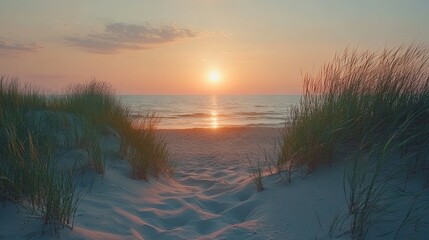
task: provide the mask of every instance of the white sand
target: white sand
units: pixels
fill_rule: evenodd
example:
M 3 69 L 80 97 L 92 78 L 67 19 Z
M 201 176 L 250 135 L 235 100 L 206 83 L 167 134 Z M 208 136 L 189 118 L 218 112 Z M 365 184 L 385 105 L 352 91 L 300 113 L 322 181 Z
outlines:
M 145 181 L 131 179 L 129 164 L 117 156 L 118 142 L 113 136 L 105 139 L 106 153 L 108 168 L 103 179 L 89 168 L 79 178 L 78 191 L 86 191 L 92 183 L 92 190 L 82 196 L 82 200 L 76 213 L 73 231 L 63 230 L 60 235 L 62 239 L 250 239 L 328 239 L 326 235 L 331 221 L 336 213 L 347 209 L 343 191 L 343 165 L 339 164 L 332 167 L 323 167 L 305 179 L 295 176 L 291 184 L 287 184 L 277 175 L 267 177 L 263 180 L 265 191 L 257 192 L 250 176 L 247 157 L 263 159 L 263 148 L 269 149 L 278 130 L 265 128 L 235 128 L 224 129 L 166 130 L 172 161 L 176 164 L 174 178 Z M 48 234 L 41 236 L 41 219 L 29 219 L 23 210 L 7 202 L 0 208 L 0 239 L 13 239 L 27 237 L 34 239 L 56 238 Z

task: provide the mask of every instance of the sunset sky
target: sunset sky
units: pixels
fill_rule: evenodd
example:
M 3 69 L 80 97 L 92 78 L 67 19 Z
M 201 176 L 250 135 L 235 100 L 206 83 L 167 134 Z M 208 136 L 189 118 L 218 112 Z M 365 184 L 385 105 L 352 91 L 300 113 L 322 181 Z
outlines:
M 427 47 L 429 43 L 429 0 L 336 1 L 272 0 L 98 0 L 0 0 L 0 74 L 17 77 L 21 80 L 46 89 L 60 91 L 72 83 L 84 82 L 94 79 L 111 83 L 119 94 L 300 94 L 302 83 L 301 72 L 315 72 L 337 52 L 347 47 L 376 50 L 414 42 L 423 44 Z

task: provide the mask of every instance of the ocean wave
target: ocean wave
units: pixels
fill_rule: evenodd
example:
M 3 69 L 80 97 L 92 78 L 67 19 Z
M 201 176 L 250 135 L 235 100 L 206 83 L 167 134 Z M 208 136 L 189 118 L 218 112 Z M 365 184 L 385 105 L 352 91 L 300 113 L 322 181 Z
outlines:
M 222 114 L 216 113 L 218 114 L 204 113 L 189 113 L 185 114 L 181 114 L 175 115 L 175 117 L 182 118 L 209 118 L 214 116 L 214 115 L 218 117 L 227 117 L 227 115 L 226 114 Z
M 271 107 L 273 106 L 263 105 L 255 105 L 252 107 L 259 108 L 264 108 Z
M 203 113 L 191 113 L 187 114 L 179 114 L 175 116 L 180 117 L 184 117 L 182 118 L 191 117 L 196 117 L 194 118 L 203 117 L 209 117 L 210 115 L 211 114 Z
M 266 111 L 264 112 L 238 112 L 234 113 L 237 115 L 248 116 L 256 116 L 273 115 L 278 113 L 271 111 Z
M 138 96 L 128 97 L 126 96 L 121 98 L 130 108 L 135 118 L 144 117 L 148 113 L 153 113 L 161 119 L 159 127 L 164 128 L 177 128 L 210 127 L 214 124 L 220 127 L 232 125 L 254 127 L 278 127 L 283 125 L 290 120 L 290 114 L 291 108 L 300 100 L 294 96 L 266 96 L 262 97 L 244 96 L 218 96 L 214 98 L 211 96 Z
M 244 117 L 244 119 L 249 120 L 258 120 L 262 119 L 269 120 L 275 120 L 286 121 L 286 118 L 284 117 L 279 116 L 277 117 L 273 117 L 267 116 L 263 117 L 247 116 L 248 117 Z
M 282 127 L 286 124 L 282 123 L 255 123 L 253 124 L 246 124 L 243 126 L 250 127 L 273 127 L 277 128 Z

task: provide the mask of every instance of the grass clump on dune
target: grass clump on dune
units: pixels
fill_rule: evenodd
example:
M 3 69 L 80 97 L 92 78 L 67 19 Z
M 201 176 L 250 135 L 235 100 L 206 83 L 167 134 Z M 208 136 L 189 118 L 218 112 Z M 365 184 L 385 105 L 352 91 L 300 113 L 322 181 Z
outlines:
M 77 85 L 73 86 L 65 97 L 55 105 L 55 108 L 61 111 L 70 112 L 89 120 L 91 124 L 98 126 L 110 128 L 118 132 L 121 138 L 121 151 L 132 166 L 132 177 L 146 179 L 151 175 L 157 177 L 161 175 L 168 175 L 171 171 L 170 163 L 168 161 L 168 153 L 166 147 L 166 142 L 164 138 L 156 133 L 156 127 L 160 119 L 153 115 L 139 116 L 133 116 L 130 110 L 119 102 L 114 96 L 112 88 L 108 84 L 93 81 L 85 85 Z
M 80 148 L 88 152 L 89 161 L 88 165 L 94 167 L 98 173 L 104 174 L 105 166 L 103 149 L 101 145 L 102 133 L 107 130 L 117 132 L 120 138 L 121 146 L 126 146 L 133 177 L 146 179 L 149 175 L 156 176 L 170 173 L 171 169 L 169 163 L 165 140 L 157 135 L 155 130 L 157 118 L 150 116 L 143 117 L 145 123 L 137 126 L 129 110 L 125 107 L 115 98 L 113 90 L 109 85 L 93 81 L 87 84 L 74 86 L 66 94 L 52 96 L 40 94 L 37 90 L 28 86 L 23 86 L 15 79 L 10 79 L 2 76 L 0 80 L 0 197 L 18 203 L 35 215 L 40 215 L 45 224 L 51 224 L 56 232 L 59 226 L 72 226 L 74 214 L 78 206 L 79 197 L 75 190 L 75 177 L 77 173 L 77 162 L 70 167 L 62 166 L 58 156 L 63 152 L 75 148 Z
M 60 225 L 72 225 L 72 217 L 77 207 L 79 198 L 75 193 L 75 188 L 72 176 L 74 169 L 64 170 L 58 169 L 53 157 L 57 146 L 55 138 L 51 132 L 43 128 L 39 121 L 34 117 L 35 112 L 46 109 L 48 105 L 48 100 L 29 87 L 21 87 L 17 81 L 13 80 L 9 81 L 1 76 L 0 83 L 0 176 L 3 180 L 0 184 L 0 197 L 5 198 L 20 204 L 33 214 L 40 216 L 45 224 L 51 223 L 56 231 Z
M 341 55 L 337 55 L 332 63 L 325 65 L 320 74 L 315 77 L 304 75 L 304 92 L 299 105 L 293 108 L 290 121 L 282 132 L 278 157 L 278 164 L 289 171 L 300 169 L 307 174 L 324 164 L 333 163 L 335 153 L 345 151 L 346 168 L 343 181 L 348 211 L 344 219 L 349 222 L 351 239 L 364 239 L 375 234 L 386 236 L 396 239 L 417 232 L 417 225 L 421 218 L 415 209 L 420 209 L 427 217 L 428 207 L 424 200 L 417 203 L 413 200 L 410 208 L 406 204 L 411 200 L 426 197 L 429 157 L 429 121 L 429 51 L 421 46 L 411 45 L 390 50 L 386 49 L 380 52 L 360 52 L 347 50 Z M 382 222 L 387 218 L 384 223 L 389 222 L 388 229 L 383 232 L 369 234 L 371 228 Z M 415 175 L 414 181 L 427 182 L 407 189 L 411 174 Z M 391 220 L 397 219 L 404 210 L 406 213 L 397 226 Z M 413 221 L 416 225 L 405 231 Z
M 320 74 L 315 77 L 304 75 L 304 91 L 300 104 L 293 109 L 291 115 L 291 120 L 284 129 L 278 161 L 283 164 L 292 164 L 296 166 L 306 166 L 310 172 L 319 165 L 331 162 L 336 146 L 345 143 L 360 143 L 365 139 L 366 144 L 370 145 L 391 134 L 408 119 L 413 118 L 398 139 L 405 139 L 411 136 L 420 135 L 406 145 L 410 146 L 423 143 L 429 131 L 426 125 L 429 114 L 429 79 L 428 50 L 418 46 L 411 46 L 407 48 L 401 47 L 391 50 L 385 50 L 379 53 L 367 51 L 360 53 L 356 51 L 346 51 L 341 55 L 336 56 L 332 63 L 325 65 Z
M 125 142 L 121 145 L 122 149 L 121 150 L 125 155 L 132 167 L 132 174 L 133 178 L 137 178 L 147 179 L 148 175 L 150 174 L 156 177 L 163 175 L 169 175 L 171 172 L 171 167 L 166 159 L 168 159 L 167 143 L 164 136 L 158 135 L 156 132 L 156 126 L 160 119 L 153 115 L 147 115 L 145 116 L 140 116 L 133 118 L 132 124 L 122 130 L 122 134 L 126 137 Z

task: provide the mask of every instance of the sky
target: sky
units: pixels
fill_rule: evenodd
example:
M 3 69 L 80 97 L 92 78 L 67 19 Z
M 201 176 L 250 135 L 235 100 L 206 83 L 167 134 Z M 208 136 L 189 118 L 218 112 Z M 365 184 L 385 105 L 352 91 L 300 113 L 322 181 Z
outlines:
M 314 74 L 337 53 L 348 47 L 378 51 L 386 47 L 392 48 L 404 44 L 419 43 L 429 48 L 429 0 L 361 0 L 326 0 L 322 1 L 298 0 L 110 0 L 0 0 L 0 75 L 5 75 L 50 91 L 62 91 L 72 84 L 89 82 L 93 79 L 111 84 L 119 94 L 300 94 L 302 89 L 302 74 L 307 73 Z

